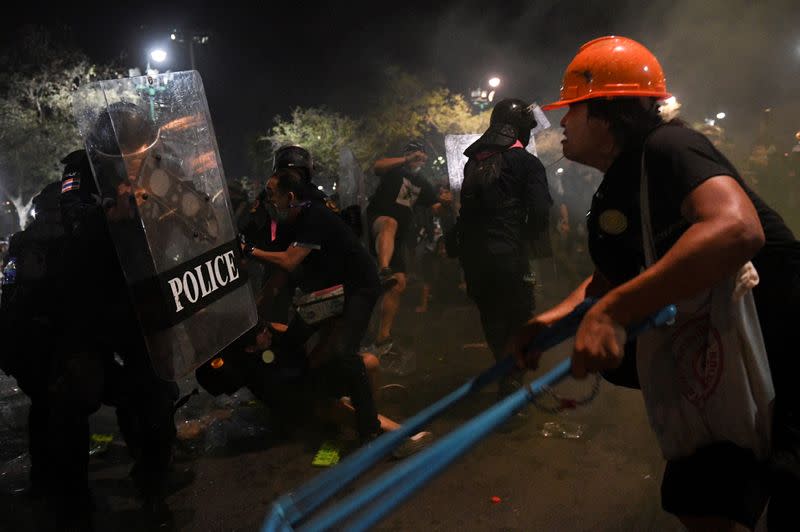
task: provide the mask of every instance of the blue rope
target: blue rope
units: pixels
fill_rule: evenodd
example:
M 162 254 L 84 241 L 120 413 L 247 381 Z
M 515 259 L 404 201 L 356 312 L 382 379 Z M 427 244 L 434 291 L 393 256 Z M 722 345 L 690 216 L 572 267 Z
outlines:
M 385 434 L 349 457 L 336 467 L 320 475 L 296 491 L 282 496 L 274 503 L 262 530 L 266 532 L 284 531 L 289 530 L 367 469 L 376 463 L 426 424 L 456 403 L 509 371 L 515 362 L 508 357 L 437 402 L 422 411 L 405 422 L 400 429 Z M 531 350 L 544 351 L 560 343 L 573 335 L 584 315 L 595 301 L 587 299 L 567 316 L 538 335 Z M 354 494 L 350 503 L 338 505 L 308 524 L 310 530 L 323 530 L 337 523 L 381 493 L 375 489 L 364 497 Z M 549 385 L 549 378 L 563 379 L 563 375 L 550 375 L 562 367 L 558 367 L 532 384 L 531 392 L 526 387 L 509 397 L 521 396 L 522 402 L 511 410 L 508 416 L 521 407 L 529 393 L 537 393 L 545 386 Z M 402 471 L 421 460 L 418 456 L 430 456 L 433 449 L 445 449 L 440 442 L 402 465 Z M 401 499 L 386 510 L 387 512 L 411 494 L 412 490 L 407 493 L 400 493 Z M 498 408 L 504 413 L 505 400 L 491 409 Z M 386 482 L 390 485 L 396 483 L 398 477 L 394 476 Z M 566 364 L 565 375 L 569 370 L 569 359 L 561 364 Z M 482 433 L 487 434 L 497 425 L 493 425 Z M 475 421 L 485 419 L 482 414 Z M 468 446 L 459 452 L 466 452 Z M 455 455 L 448 463 L 460 455 Z

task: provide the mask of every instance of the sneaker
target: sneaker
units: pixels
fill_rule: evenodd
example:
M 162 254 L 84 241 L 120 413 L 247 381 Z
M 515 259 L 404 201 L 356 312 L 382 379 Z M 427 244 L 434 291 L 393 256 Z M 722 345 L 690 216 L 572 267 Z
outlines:
M 416 453 L 427 447 L 432 443 L 433 435 L 431 432 L 423 431 L 425 432 L 420 432 L 409 438 L 392 452 L 392 456 L 396 459 L 403 459 Z
M 388 290 L 397 284 L 397 280 L 394 276 L 393 270 L 389 267 L 386 267 L 379 270 L 379 279 L 384 290 Z

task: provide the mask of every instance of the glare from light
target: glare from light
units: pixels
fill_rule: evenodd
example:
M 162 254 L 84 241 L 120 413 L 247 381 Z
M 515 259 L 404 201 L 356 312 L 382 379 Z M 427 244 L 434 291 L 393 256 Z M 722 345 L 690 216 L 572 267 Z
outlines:
M 492 77 L 488 82 L 490 87 L 495 88 L 499 86 L 501 82 L 500 78 L 496 77 Z
M 162 49 L 156 49 L 152 51 L 151 50 L 150 56 L 152 60 L 158 63 L 162 62 L 166 59 L 167 55 L 167 52 Z
M 323 190 L 323 186 L 319 185 L 321 186 L 316 187 L 319 188 L 317 189 L 321 191 Z
M 564 170 L 563 168 L 558 168 L 556 171 L 557 174 L 563 174 Z
M 726 118 L 726 113 L 722 112 L 720 112 L 716 114 L 716 118 L 719 120 Z
M 175 33 L 171 33 L 170 35 L 170 39 L 174 41 L 175 39 L 176 41 L 176 35 Z

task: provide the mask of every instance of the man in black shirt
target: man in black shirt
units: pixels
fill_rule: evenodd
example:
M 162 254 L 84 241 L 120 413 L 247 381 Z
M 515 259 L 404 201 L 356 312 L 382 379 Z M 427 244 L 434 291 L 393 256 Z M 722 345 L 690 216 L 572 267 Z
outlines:
M 505 356 L 504 348 L 511 337 L 532 315 L 534 305 L 529 263 L 529 258 L 550 256 L 548 235 L 549 213 L 552 202 L 549 192 L 545 170 L 538 158 L 525 150 L 536 122 L 529 105 L 518 99 L 507 99 L 497 103 L 492 113 L 490 126 L 484 134 L 464 152 L 469 160 L 465 165 L 459 218 L 460 256 L 469 295 L 478 305 L 485 337 L 495 358 L 499 360 Z M 500 382 L 499 396 L 503 397 L 521 385 L 518 378 L 508 376 Z
M 448 190 L 437 196 L 431 184 L 419 174 L 428 159 L 423 142 L 413 141 L 406 146 L 402 157 L 379 159 L 374 166 L 374 172 L 382 179 L 370 201 L 367 210 L 368 223 L 374 238 L 374 251 L 377 257 L 380 280 L 387 292 L 383 299 L 380 311 L 380 324 L 375 346 L 379 354 L 391 348 L 391 328 L 399 307 L 400 297 L 406 286 L 405 244 L 412 222 L 414 206 L 429 207 L 436 213 L 452 199 Z
M 321 332 L 320 340 L 309 355 L 309 364 L 317 379 L 342 383 L 352 400 L 356 411 L 357 428 L 363 441 L 367 441 L 378 433 L 380 426 L 364 363 L 358 351 L 380 291 L 380 285 L 373 261 L 350 228 L 334 212 L 309 200 L 308 185 L 295 169 L 280 170 L 268 181 L 266 199 L 270 216 L 281 226 L 289 226 L 294 240 L 285 251 L 276 252 L 266 251 L 250 246 L 244 248 L 245 253 L 256 259 L 276 265 L 285 273 L 295 272 L 302 263 L 302 272 L 296 282 L 303 292 L 308 293 L 343 284 L 344 304 L 341 314 L 317 323 L 307 323 L 299 316 L 295 316 L 286 333 L 286 342 L 292 345 L 303 345 L 317 331 Z M 259 313 L 262 318 L 268 313 L 269 297 L 263 297 L 259 305 Z M 266 290 L 273 290 L 279 286 L 274 282 L 267 285 Z

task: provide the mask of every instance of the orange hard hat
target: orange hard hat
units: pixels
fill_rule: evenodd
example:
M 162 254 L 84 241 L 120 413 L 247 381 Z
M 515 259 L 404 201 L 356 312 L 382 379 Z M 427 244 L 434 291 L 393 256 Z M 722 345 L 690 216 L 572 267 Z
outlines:
M 595 39 L 583 45 L 566 70 L 560 92 L 560 99 L 541 108 L 546 110 L 558 108 L 574 103 L 594 98 L 637 97 L 653 97 L 661 99 L 672 96 L 667 91 L 665 77 L 661 66 L 655 56 L 641 44 L 631 39 L 617 36 L 607 36 Z

